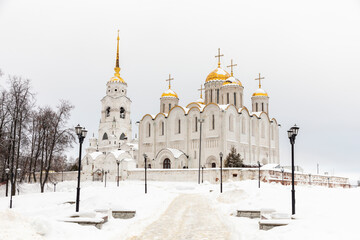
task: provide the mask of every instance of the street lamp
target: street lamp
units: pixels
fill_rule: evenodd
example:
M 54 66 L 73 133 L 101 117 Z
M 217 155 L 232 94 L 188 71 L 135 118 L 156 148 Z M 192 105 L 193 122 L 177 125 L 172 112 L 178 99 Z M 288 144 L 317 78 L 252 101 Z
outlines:
M 108 171 L 105 171 L 105 183 L 104 187 L 106 188 L 107 176 Z
M 144 152 L 143 157 L 144 155 L 145 167 L 145 194 L 147 194 L 147 156 Z
M 55 182 L 57 181 L 53 182 L 54 186 L 54 192 L 56 192 L 56 188 L 57 182 Z
M 201 148 L 202 132 L 202 124 L 204 121 L 204 119 L 200 118 L 201 119 L 198 119 L 199 124 L 200 122 L 200 131 L 199 146 L 199 162 L 198 177 L 198 184 L 200 184 L 200 175 L 201 159 Z
M 309 185 L 311 185 L 311 174 L 309 174 Z
M 222 194 L 222 163 L 223 153 L 221 152 L 219 153 L 220 157 L 220 191 Z
M 282 185 L 284 185 L 284 169 L 282 166 L 281 170 L 282 176 Z
M 118 160 L 116 160 L 117 166 L 117 187 L 119 187 L 119 167 L 120 161 Z
M 82 144 L 87 134 L 87 130 L 78 124 L 75 128 L 75 132 L 77 135 L 79 139 L 79 157 L 78 162 L 79 160 L 78 169 L 78 183 L 77 188 L 76 205 L 76 212 L 79 212 L 80 191 L 80 180 L 81 162 L 81 158 Z
M 14 185 L 12 180 L 13 178 L 14 173 L 8 168 L 7 169 L 6 167 L 5 172 L 7 175 L 7 179 L 9 179 L 8 175 L 9 176 L 10 173 L 10 182 L 11 186 L 10 193 L 10 208 L 12 208 L 12 198 L 13 194 L 12 194 L 14 190 L 13 189 L 14 186 L 12 185 Z M 17 170 L 19 176 L 21 172 L 21 169 L 19 168 Z
M 296 126 L 296 123 L 294 126 L 290 128 L 291 129 L 286 132 L 288 132 L 288 136 L 290 140 L 292 152 L 292 191 L 291 189 L 292 195 L 292 213 L 294 216 L 295 212 L 295 199 L 294 174 L 294 149 L 295 139 L 298 133 L 299 129 L 300 128 Z
M 258 165 L 258 188 L 260 188 L 260 181 L 261 177 L 260 170 L 261 165 L 259 161 L 257 161 Z

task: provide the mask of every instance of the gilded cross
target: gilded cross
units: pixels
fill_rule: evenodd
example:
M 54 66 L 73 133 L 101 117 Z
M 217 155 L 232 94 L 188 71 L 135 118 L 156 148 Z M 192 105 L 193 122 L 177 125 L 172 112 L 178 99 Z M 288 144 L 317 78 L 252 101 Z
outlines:
M 202 99 L 202 92 L 204 89 L 202 84 L 200 89 L 197 90 L 201 92 L 200 98 Z
M 232 68 L 231 69 L 231 75 L 233 78 L 233 67 L 237 66 L 237 64 L 233 64 L 233 59 L 231 59 L 231 65 L 227 66 L 228 67 Z
M 171 78 L 171 74 L 169 74 L 169 78 L 165 80 L 169 82 L 169 90 L 171 87 L 171 81 L 175 79 L 173 78 Z
M 262 78 L 259 72 L 259 78 L 254 79 L 259 81 L 259 88 L 261 88 L 261 80 L 265 78 L 263 76 Z
M 220 58 L 224 56 L 223 54 L 220 54 L 220 48 L 218 48 L 218 55 L 214 56 L 217 58 L 218 58 L 218 67 L 220 67 Z

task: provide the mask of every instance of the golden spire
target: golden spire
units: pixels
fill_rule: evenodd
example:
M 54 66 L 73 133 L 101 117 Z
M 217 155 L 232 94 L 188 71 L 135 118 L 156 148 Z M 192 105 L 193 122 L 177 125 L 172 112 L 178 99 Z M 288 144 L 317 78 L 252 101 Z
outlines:
M 118 72 L 120 72 L 119 61 L 119 39 L 120 41 L 119 35 L 119 31 L 118 29 L 117 44 L 117 48 L 116 61 L 116 65 L 114 69 L 115 70 L 115 74 L 113 74 L 117 77 L 120 77 L 120 73 Z
M 197 90 L 200 91 L 200 97 L 202 100 L 203 96 L 202 98 L 202 92 L 204 89 L 202 84 L 200 89 Z
M 233 59 L 231 59 L 231 65 L 227 66 L 228 67 L 232 68 L 231 69 L 231 77 L 233 77 L 233 67 L 237 66 L 237 64 L 233 64 Z
M 259 81 L 259 88 L 261 88 L 261 79 L 264 79 L 264 77 L 261 78 L 260 72 L 259 74 L 259 78 L 254 79 Z
M 220 61 L 220 57 L 223 57 L 225 55 L 221 54 L 220 53 L 220 48 L 218 48 L 218 55 L 217 55 L 214 57 L 218 58 L 218 66 L 220 69 L 220 63 L 221 65 Z
M 169 78 L 165 80 L 169 82 L 169 90 L 171 87 L 171 81 L 175 79 L 173 78 L 171 78 L 171 74 L 169 74 Z

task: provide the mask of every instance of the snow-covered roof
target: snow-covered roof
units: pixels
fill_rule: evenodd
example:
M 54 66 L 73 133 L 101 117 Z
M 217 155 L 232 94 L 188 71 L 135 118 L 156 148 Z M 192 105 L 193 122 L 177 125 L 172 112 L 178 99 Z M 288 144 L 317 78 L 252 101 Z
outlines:
M 94 152 L 89 154 L 92 159 L 95 159 L 99 156 L 104 154 L 101 152 Z
M 264 165 L 260 168 L 263 170 L 270 170 L 279 169 L 280 167 L 280 165 L 278 164 L 267 164 L 265 165 Z
M 175 158 L 179 158 L 182 154 L 185 154 L 183 152 L 177 149 L 169 148 L 167 148 L 173 155 Z
M 127 152 L 123 150 L 116 150 L 114 151 L 109 152 L 112 153 L 115 157 L 116 158 L 117 158 L 122 154 Z
M 135 150 L 138 150 L 138 144 L 136 143 L 126 143 L 127 145 L 131 147 Z

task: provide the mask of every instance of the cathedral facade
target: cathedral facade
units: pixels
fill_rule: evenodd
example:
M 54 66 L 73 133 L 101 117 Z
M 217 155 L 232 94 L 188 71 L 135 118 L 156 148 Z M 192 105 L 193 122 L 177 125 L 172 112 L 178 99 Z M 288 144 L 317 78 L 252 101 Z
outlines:
M 219 152 L 223 153 L 225 158 L 233 146 L 243 159 L 244 164 L 256 166 L 258 161 L 262 164 L 274 163 L 279 164 L 279 125 L 276 119 L 269 117 L 269 95 L 261 88 L 261 78 L 259 73 L 259 88 L 252 94 L 251 103 L 251 111 L 244 106 L 243 95 L 244 88 L 241 82 L 233 76 L 233 67 L 237 65 L 231 64 L 231 75 L 221 67 L 219 49 L 218 59 L 218 67 L 207 76 L 204 84 L 205 98 L 202 97 L 202 86 L 200 99 L 183 106 L 179 106 L 179 97 L 171 88 L 170 81 L 174 79 L 169 76 L 169 88 L 161 95 L 159 113 L 154 115 L 145 114 L 139 123 L 139 157 L 137 163 L 137 167 L 144 167 L 143 153 L 148 156 L 148 167 L 155 168 L 196 168 L 200 165 L 209 168 L 220 167 Z

